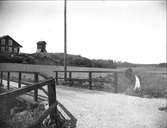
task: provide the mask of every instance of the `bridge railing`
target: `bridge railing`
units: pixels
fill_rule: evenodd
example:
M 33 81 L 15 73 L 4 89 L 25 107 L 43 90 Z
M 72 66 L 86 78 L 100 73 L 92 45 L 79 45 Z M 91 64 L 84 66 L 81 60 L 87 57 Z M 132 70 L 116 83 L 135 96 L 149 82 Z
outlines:
M 22 88 L 22 85 L 34 85 L 40 82 L 43 83 L 47 80 L 53 81 L 54 79 L 45 74 L 39 72 L 35 72 L 19 71 L 2 71 L 1 69 L 0 74 L 0 86 L 5 88 L 8 90 L 9 90 L 13 89 L 13 86 L 11 86 L 10 82 L 16 82 L 14 83 L 18 85 L 14 87 L 16 88 L 14 89 L 19 88 Z M 44 84 L 42 85 L 37 89 L 34 89 L 34 100 L 37 101 L 38 99 L 38 89 L 43 89 L 41 88 L 45 85 L 47 84 Z M 7 81 L 6 82 L 6 87 L 5 86 L 5 84 L 3 84 L 3 80 Z M 27 78 L 24 77 L 27 76 Z M 40 81 L 39 79 L 40 76 Z
M 43 74 L 39 72 L 33 72 L 15 71 L 2 71 L 1 69 L 0 74 L 0 84 L 1 90 L 4 89 L 5 91 L 1 93 L 0 94 L 1 107 L 3 108 L 3 113 L 5 114 L 1 114 L 1 117 L 6 118 L 5 115 L 6 117 L 9 113 L 9 111 L 7 108 L 7 102 L 11 99 L 17 97 L 21 95 L 24 95 L 29 92 L 34 91 L 33 99 L 37 102 L 38 100 L 38 90 L 41 89 L 44 91 L 45 89 L 41 88 L 44 86 L 47 86 L 47 90 L 46 91 L 48 95 L 48 103 L 50 108 L 53 104 L 54 106 L 55 107 L 50 110 L 53 111 L 49 113 L 50 115 L 51 120 L 57 121 L 57 108 L 56 93 L 55 80 L 45 74 Z M 24 74 L 28 74 L 34 77 L 33 78 L 27 82 L 22 76 Z M 13 87 L 10 82 L 14 82 L 18 84 L 18 86 L 13 88 Z M 8 82 L 7 83 L 5 86 L 4 81 Z M 40 76 L 42 80 L 38 80 Z M 3 87 L 6 86 L 8 87 Z M 33 124 L 36 125 L 38 124 Z M 25 86 L 22 86 L 23 85 Z
M 42 116 L 40 116 L 38 120 L 37 120 L 30 126 L 27 128 L 32 128 L 37 127 L 42 124 L 43 120 L 50 116 L 51 121 L 55 122 L 58 128 L 62 126 L 70 128 L 75 128 L 76 126 L 77 119 L 57 100 L 56 95 L 56 88 L 55 79 L 43 73 L 37 72 L 17 71 L 9 71 L 3 70 L 5 71 L 0 70 L 0 89 L 5 89 L 3 90 L 5 91 L 0 93 L 0 100 L 1 106 L 0 104 L 0 109 L 3 108 L 3 115 L 1 112 L 0 117 L 5 117 L 9 111 L 6 106 L 8 105 L 7 102 L 8 100 L 19 96 L 24 95 L 32 91 L 33 91 L 33 100 L 36 102 L 40 102 L 41 98 L 41 95 L 46 101 L 46 97 L 48 100 L 49 108 L 44 112 Z M 12 86 L 13 82 L 18 85 L 14 87 Z M 43 92 L 42 96 L 39 91 L 39 90 L 40 90 L 44 91 Z M 65 116 L 60 112 L 64 111 Z M 47 86 L 47 89 L 42 87 Z M 3 84 L 5 80 L 6 84 Z M 44 93 L 47 96 L 43 96 Z M 67 115 L 68 119 L 65 119 Z
M 65 71 L 54 71 L 55 73 L 55 78 L 56 84 L 59 84 L 59 80 L 64 80 L 65 82 L 69 82 L 72 87 L 74 85 L 72 84 L 76 81 L 83 82 L 88 82 L 89 89 L 93 89 L 93 82 L 106 82 L 106 80 L 102 79 L 101 76 L 104 76 L 99 74 L 106 74 L 104 75 L 110 74 L 111 76 L 109 77 L 112 77 L 112 81 L 109 81 L 113 84 L 111 85 L 114 85 L 115 93 L 117 92 L 118 78 L 118 71 L 83 71 L 69 70 L 71 71 L 66 71 L 67 75 L 67 77 L 65 80 L 64 76 L 63 78 Z M 100 76 L 99 78 L 96 76 Z

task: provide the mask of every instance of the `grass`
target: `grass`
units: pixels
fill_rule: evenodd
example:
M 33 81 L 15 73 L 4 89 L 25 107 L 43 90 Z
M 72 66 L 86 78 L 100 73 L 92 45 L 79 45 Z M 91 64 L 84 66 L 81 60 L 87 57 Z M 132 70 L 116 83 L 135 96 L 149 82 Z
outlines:
M 163 98 L 167 97 L 167 77 L 166 70 L 165 68 L 157 67 L 149 66 L 151 67 L 137 67 L 133 68 L 133 70 L 134 74 L 138 76 L 140 80 L 141 88 L 134 90 L 132 86 L 128 88 L 127 89 L 125 93 L 129 95 L 137 96 L 141 97 L 150 98 Z
M 145 72 L 137 72 L 138 75 L 140 79 L 141 83 L 141 90 L 140 90 L 143 94 L 144 95 L 154 97 L 167 97 L 167 75 L 161 73 Z
M 138 75 L 141 83 L 141 89 L 137 91 L 139 92 L 143 95 L 141 96 L 148 97 L 155 97 L 160 98 L 160 97 L 162 98 L 167 97 L 167 69 L 165 68 L 159 67 L 155 67 L 156 66 L 152 67 L 141 67 L 135 68 L 133 69 L 135 73 L 136 74 Z
M 133 94 L 134 95 L 154 97 L 165 97 L 167 85 L 166 86 L 167 80 L 167 75 L 163 74 L 164 72 L 165 74 L 166 70 L 165 68 L 149 66 L 141 67 L 136 67 L 132 68 L 135 74 L 139 76 L 141 83 L 141 89 L 134 92 L 133 90 L 134 84 L 134 79 L 133 77 L 129 78 L 131 77 L 128 78 L 126 73 L 124 72 L 128 69 L 126 68 L 111 69 L 97 68 L 77 67 L 70 66 L 69 65 L 68 70 L 78 70 L 91 71 L 89 70 L 98 71 L 96 70 L 103 71 L 121 71 L 125 73 L 118 73 L 118 91 L 119 93 L 132 92 Z M 38 71 L 43 72 L 51 76 L 55 77 L 55 73 L 52 71 L 59 70 L 63 70 L 63 66 L 40 65 L 22 64 L 13 64 L 7 63 L 9 64 L 4 64 L 2 63 L 0 67 L 0 69 L 20 70 L 29 71 Z M 105 84 L 96 82 L 95 84 L 98 85 L 98 90 L 104 90 L 111 91 L 112 93 L 113 88 L 113 84 L 108 84 L 110 83 L 105 82 Z M 75 78 L 88 78 L 88 74 L 86 73 L 74 73 L 73 76 Z M 94 76 L 93 77 L 98 79 L 98 78 L 102 77 L 106 79 L 110 74 L 106 74 L 103 73 L 99 74 L 94 74 Z M 28 76 L 27 74 L 23 74 L 23 79 L 30 80 L 34 79 L 33 78 L 33 76 Z M 76 87 L 78 87 L 80 84 L 81 83 L 76 83 Z M 13 75 L 13 77 L 18 77 L 17 75 Z M 60 76 L 63 76 L 63 74 L 60 74 Z

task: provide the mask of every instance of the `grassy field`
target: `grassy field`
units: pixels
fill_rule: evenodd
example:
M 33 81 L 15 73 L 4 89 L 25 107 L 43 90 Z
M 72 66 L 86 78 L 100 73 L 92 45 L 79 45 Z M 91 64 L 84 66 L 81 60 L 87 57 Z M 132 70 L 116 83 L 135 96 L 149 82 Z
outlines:
M 163 97 L 167 96 L 167 72 L 166 68 L 154 67 L 141 67 L 139 68 L 135 68 L 133 69 L 136 75 L 137 74 L 139 76 L 141 84 L 141 89 L 142 95 L 154 97 Z
M 140 67 L 135 67 L 131 69 L 133 69 L 133 73 L 139 77 L 140 79 L 141 84 L 141 88 L 139 91 L 135 92 L 133 90 L 134 84 L 125 74 L 125 72 L 128 68 L 107 69 L 101 68 L 96 68 L 78 67 L 74 67 L 70 66 L 72 67 L 68 67 L 68 70 L 90 71 L 116 71 L 121 72 L 123 73 L 118 73 L 118 92 L 120 93 L 124 93 L 128 92 L 127 94 L 139 96 L 155 97 L 165 97 L 165 96 L 167 93 L 167 78 L 166 69 L 164 68 L 150 66 Z M 63 70 L 63 66 L 40 65 L 20 64 L 5 64 L 1 63 L 0 66 L 0 70 L 11 70 L 15 71 L 19 70 L 24 71 L 32 71 L 42 72 L 51 76 L 55 77 L 55 75 L 54 71 L 59 71 Z M 94 83 L 99 85 L 100 90 L 106 91 L 113 92 L 113 85 L 107 82 L 105 83 Z M 77 73 L 73 74 L 73 77 L 78 78 L 84 78 L 88 77 L 88 74 L 86 73 Z M 103 78 L 108 79 L 111 74 L 106 74 L 100 73 L 102 74 L 94 74 L 93 78 L 105 77 Z M 29 79 L 29 80 L 33 78 L 32 76 L 28 76 L 28 78 L 26 74 L 22 75 L 23 79 Z

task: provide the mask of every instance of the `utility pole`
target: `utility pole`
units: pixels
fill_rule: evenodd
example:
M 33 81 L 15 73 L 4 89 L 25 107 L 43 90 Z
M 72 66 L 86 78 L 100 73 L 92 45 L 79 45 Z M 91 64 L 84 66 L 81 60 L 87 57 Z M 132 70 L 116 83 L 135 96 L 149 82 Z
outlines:
M 67 0 L 64 0 L 64 80 L 66 83 L 67 75 Z

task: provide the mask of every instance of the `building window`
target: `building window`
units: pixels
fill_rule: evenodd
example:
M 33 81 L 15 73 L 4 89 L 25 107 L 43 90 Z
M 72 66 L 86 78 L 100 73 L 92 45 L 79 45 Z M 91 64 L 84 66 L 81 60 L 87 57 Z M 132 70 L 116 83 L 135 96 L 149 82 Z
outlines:
M 5 52 L 5 47 L 3 45 L 1 48 L 1 52 Z
M 12 47 L 9 47 L 8 49 L 8 53 L 12 53 L 13 51 L 12 52 Z
M 14 48 L 14 53 L 18 53 L 18 48 Z
M 5 39 L 2 39 L 1 41 L 1 45 L 5 45 Z
M 6 52 L 8 52 L 8 46 L 6 46 Z
M 9 46 L 12 46 L 13 43 L 14 42 L 10 39 L 8 43 Z

